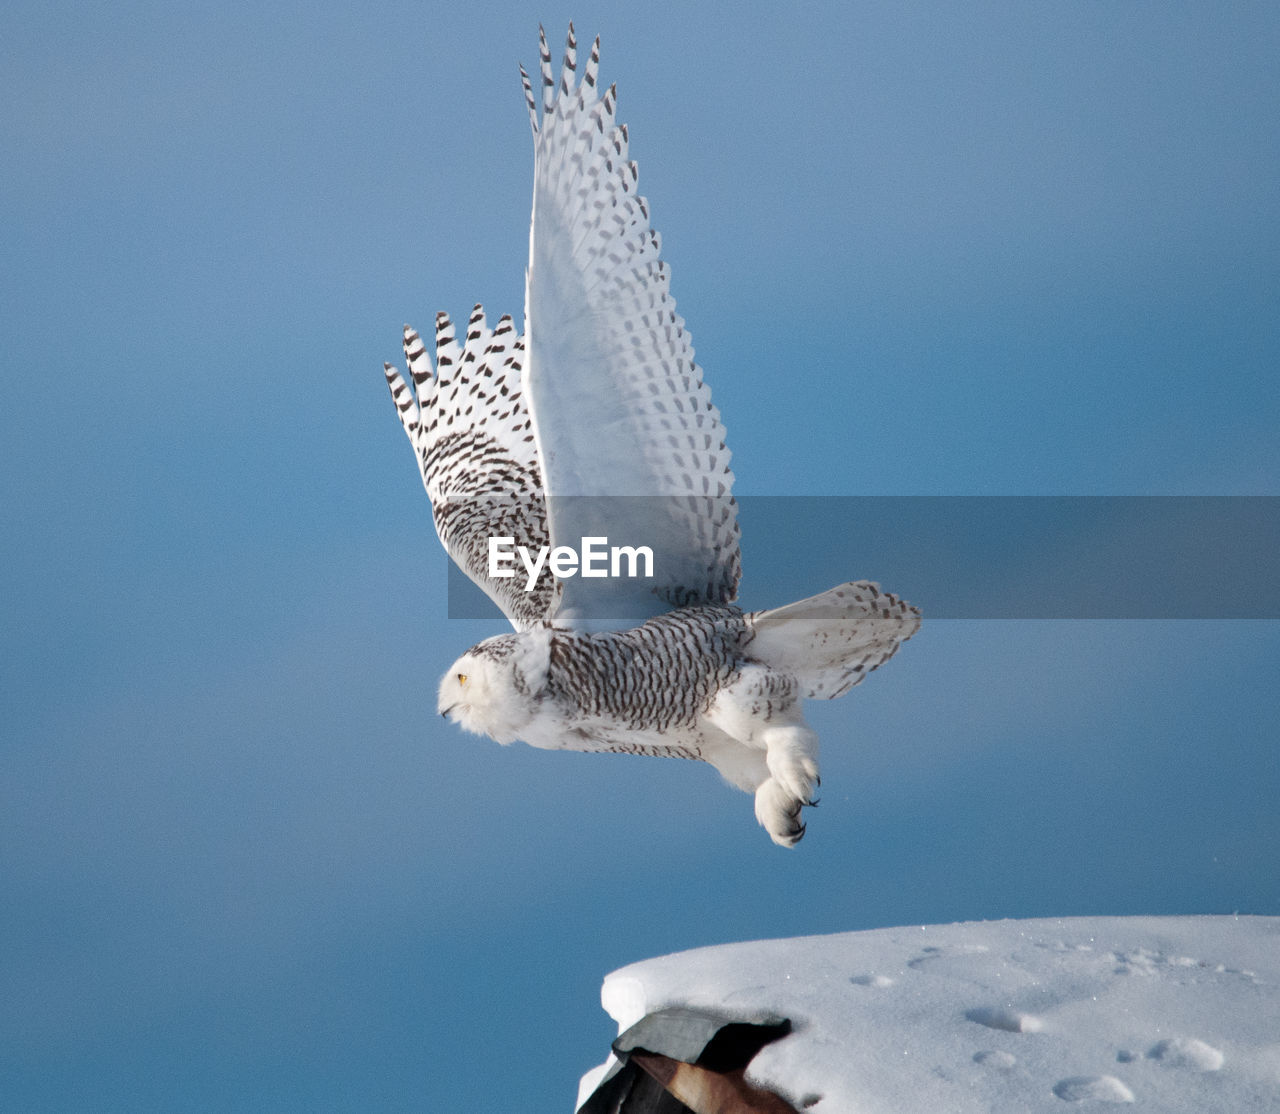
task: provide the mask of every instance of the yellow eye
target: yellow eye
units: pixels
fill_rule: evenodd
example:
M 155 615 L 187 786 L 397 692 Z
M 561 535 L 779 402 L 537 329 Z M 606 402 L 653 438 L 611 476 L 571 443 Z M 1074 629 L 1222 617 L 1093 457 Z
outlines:
M 468 678 L 467 674 L 463 673 L 456 674 L 457 679 L 460 684 L 466 684 Z

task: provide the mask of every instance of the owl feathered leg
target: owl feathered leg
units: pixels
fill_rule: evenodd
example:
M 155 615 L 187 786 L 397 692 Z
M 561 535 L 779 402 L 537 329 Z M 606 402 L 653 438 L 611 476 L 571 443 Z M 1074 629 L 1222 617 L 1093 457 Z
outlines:
M 774 841 L 784 846 L 794 846 L 804 835 L 805 825 L 800 818 L 801 808 L 815 804 L 814 794 L 819 782 L 817 758 L 818 738 L 813 730 L 802 722 L 795 724 L 765 727 L 761 734 L 766 746 L 766 759 L 771 776 L 756 789 L 755 810 L 758 822 L 767 830 Z
M 762 733 L 766 748 L 766 759 L 772 778 L 790 797 L 807 805 L 814 804 L 814 793 L 819 783 L 818 754 L 818 735 L 802 720 L 794 724 L 766 727 Z M 798 719 L 799 711 L 797 706 L 796 713 Z
M 707 756 L 732 782 L 749 791 L 755 790 L 755 816 L 776 843 L 793 847 L 804 835 L 805 827 L 799 816 L 803 807 L 811 804 L 819 781 L 817 734 L 803 720 L 796 679 L 757 665 L 744 670 L 738 680 L 720 691 L 708 712 L 707 719 L 740 746 L 757 755 L 763 750 L 764 763 L 753 762 L 745 755 L 732 761 Z M 739 767 L 743 773 L 751 772 L 750 778 L 733 776 Z

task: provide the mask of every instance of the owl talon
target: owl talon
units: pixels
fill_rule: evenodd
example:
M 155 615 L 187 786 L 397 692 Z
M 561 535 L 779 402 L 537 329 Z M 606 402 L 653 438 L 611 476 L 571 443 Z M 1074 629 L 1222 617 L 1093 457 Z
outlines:
M 804 837 L 806 826 L 800 817 L 804 801 L 791 795 L 775 778 L 768 778 L 756 791 L 755 810 L 758 822 L 765 828 L 773 841 L 781 846 L 792 847 Z

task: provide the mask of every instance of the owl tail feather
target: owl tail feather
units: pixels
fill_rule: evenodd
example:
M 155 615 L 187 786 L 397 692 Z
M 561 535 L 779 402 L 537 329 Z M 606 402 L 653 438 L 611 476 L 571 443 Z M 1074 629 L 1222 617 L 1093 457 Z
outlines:
M 839 697 L 894 655 L 899 645 L 911 637 L 920 627 L 920 610 L 868 581 L 845 583 L 817 595 L 779 608 L 749 613 L 744 617 L 753 637 L 747 648 L 748 655 L 773 669 L 797 677 L 807 698 L 828 699 Z

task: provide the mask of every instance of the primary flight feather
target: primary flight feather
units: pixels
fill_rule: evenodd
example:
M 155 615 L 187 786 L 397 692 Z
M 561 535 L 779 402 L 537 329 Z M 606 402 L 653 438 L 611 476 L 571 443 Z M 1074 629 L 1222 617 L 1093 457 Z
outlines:
M 544 35 L 539 35 L 541 112 L 529 76 L 520 68 L 536 150 L 524 336 L 506 315 L 491 329 L 477 304 L 460 343 L 448 315 L 436 316 L 435 367 L 416 331 L 403 331 L 408 377 L 388 363 L 384 370 L 402 425 L 415 450 L 438 534 L 450 556 L 501 608 L 517 632 L 488 639 L 461 656 L 439 684 L 439 711 L 469 731 L 546 748 L 684 757 L 709 761 L 733 784 L 755 794 L 755 816 L 778 844 L 794 845 L 805 832 L 801 814 L 818 785 L 817 737 L 802 718 L 801 699 L 838 697 L 890 657 L 919 627 L 919 611 L 869 582 L 852 582 L 782 608 L 745 614 L 733 605 L 740 575 L 739 532 L 725 432 L 669 289 L 670 279 L 628 149 L 627 126 L 616 124 L 616 90 L 598 88 L 599 38 L 578 80 L 576 38 L 571 24 L 558 82 Z M 628 574 L 603 560 L 593 575 L 554 575 L 550 560 L 494 575 L 494 541 L 530 555 L 580 550 L 607 540 L 630 555 Z M 634 575 L 639 550 L 651 553 L 649 576 Z

